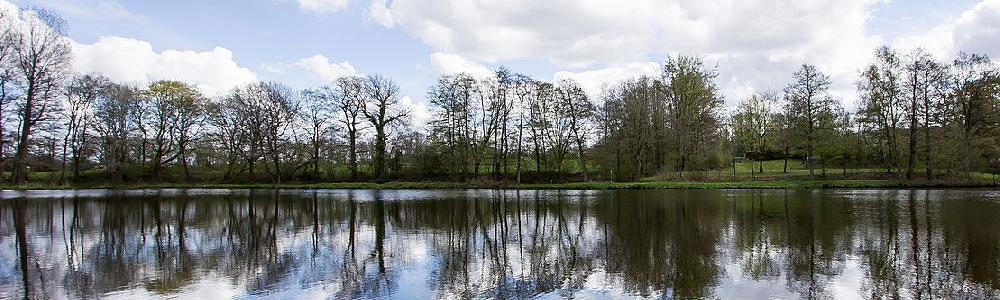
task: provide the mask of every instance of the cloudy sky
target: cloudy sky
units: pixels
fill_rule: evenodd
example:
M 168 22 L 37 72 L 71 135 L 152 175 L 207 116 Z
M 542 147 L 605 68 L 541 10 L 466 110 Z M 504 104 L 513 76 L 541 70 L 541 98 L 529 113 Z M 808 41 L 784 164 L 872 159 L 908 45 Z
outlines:
M 870 60 L 877 45 L 888 44 L 904 51 L 921 45 L 942 60 L 951 60 L 959 50 L 1000 57 L 1000 0 L 626 0 L 219 0 L 205 1 L 85 0 L 0 0 L 0 7 L 43 7 L 57 12 L 68 21 L 77 72 L 99 71 L 118 81 L 144 82 L 161 79 L 177 79 L 197 84 L 208 95 L 218 95 L 239 84 L 256 80 L 277 80 L 298 89 L 319 86 L 341 75 L 379 73 L 397 80 L 412 106 L 422 107 L 426 91 L 438 75 L 462 71 L 480 75 L 502 65 L 545 81 L 573 77 L 595 95 L 601 84 L 643 74 L 658 74 L 658 65 L 669 55 L 682 54 L 695 55 L 718 67 L 718 82 L 730 107 L 754 89 L 780 89 L 790 81 L 790 74 L 805 62 L 832 76 L 834 94 L 844 99 L 846 108 L 854 108 L 854 81 L 860 68 Z

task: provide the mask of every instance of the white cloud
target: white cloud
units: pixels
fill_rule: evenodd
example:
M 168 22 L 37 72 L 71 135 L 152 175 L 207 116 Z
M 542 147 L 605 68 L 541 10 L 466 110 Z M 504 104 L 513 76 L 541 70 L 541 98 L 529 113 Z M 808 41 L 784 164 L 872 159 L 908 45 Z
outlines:
M 400 101 L 400 105 L 404 108 L 409 110 L 411 114 L 411 124 L 416 127 L 415 130 L 420 130 L 422 126 L 427 124 L 431 117 L 431 113 L 426 103 L 422 102 L 414 101 L 411 97 L 407 96 L 403 96 Z
M 357 74 L 354 67 L 350 63 L 346 61 L 339 63 L 330 63 L 328 59 L 322 55 L 316 55 L 305 58 L 294 64 L 299 67 L 315 74 L 324 81 L 332 81 L 340 77 L 345 76 L 353 75 Z
M 689 0 L 638 0 L 634 1 L 602 0 L 581 1 L 571 0 L 535 1 L 531 0 L 491 1 L 438 1 L 394 0 L 386 7 L 395 22 L 389 25 L 398 25 L 409 34 L 442 52 L 453 53 L 478 61 L 491 62 L 522 58 L 544 57 L 561 64 L 576 65 L 603 62 L 635 61 L 650 53 L 686 52 L 703 54 L 783 49 L 792 52 L 799 46 L 826 42 L 856 33 L 858 28 L 862 28 L 872 6 L 882 0 L 858 0 L 836 1 L 814 0 L 784 2 L 771 0 L 712 2 Z
M 627 71 L 631 62 L 663 59 L 668 55 L 680 53 L 702 56 L 709 63 L 719 65 L 719 84 L 729 103 L 734 103 L 750 89 L 782 89 L 791 79 L 791 74 L 804 63 L 812 64 L 833 78 L 831 93 L 849 102 L 855 95 L 853 83 L 858 69 L 866 63 L 882 38 L 868 35 L 867 23 L 872 13 L 886 0 L 814 0 L 792 1 L 761 0 L 710 2 L 695 0 L 643 0 L 629 1 L 607 0 L 581 0 L 439 1 L 394 0 L 386 4 L 375 4 L 369 10 L 370 15 L 384 8 L 392 22 L 379 23 L 388 27 L 396 26 L 439 52 L 431 56 L 436 70 L 466 66 L 475 69 L 477 64 L 529 60 L 546 60 L 563 69 L 576 70 L 577 78 L 589 91 L 603 83 L 612 83 Z M 594 66 L 610 66 L 595 71 Z
M 168 50 L 158 52 L 154 51 L 152 45 L 145 41 L 120 37 L 101 37 L 98 41 L 92 44 L 73 43 L 74 69 L 80 72 L 101 72 L 114 81 L 147 83 L 158 80 L 178 80 L 194 84 L 209 96 L 224 94 L 237 85 L 258 80 L 256 75 L 246 68 L 240 66 L 234 61 L 232 52 L 226 48 L 218 47 L 204 52 Z
M 299 5 L 301 9 L 319 14 L 330 13 L 336 12 L 345 9 L 350 1 L 351 0 L 295 0 Z
M 596 99 L 600 94 L 604 85 L 617 83 L 623 80 L 643 76 L 659 77 L 662 71 L 660 63 L 656 62 L 636 62 L 625 64 L 618 64 L 601 69 L 579 72 L 561 71 L 554 74 L 553 79 L 557 81 L 564 79 L 573 79 L 586 91 L 591 98 Z
M 431 67 L 436 76 L 459 73 L 466 73 L 475 77 L 489 77 L 494 76 L 494 72 L 484 65 L 468 60 L 459 55 L 436 52 L 430 56 Z
M 368 17 L 375 22 L 380 25 L 386 27 L 392 27 L 395 25 L 395 21 L 390 10 L 386 6 L 387 0 L 373 0 L 368 10 Z
M 958 16 L 944 21 L 927 32 L 903 36 L 893 41 L 893 46 L 905 49 L 919 47 L 923 47 L 940 59 L 952 59 L 960 50 L 972 53 L 986 54 L 992 57 L 1000 57 L 1000 0 L 984 0 Z
M 299 88 L 304 88 L 312 85 L 329 83 L 340 77 L 354 75 L 358 74 L 353 66 L 349 62 L 345 61 L 338 63 L 331 63 L 327 57 L 319 54 L 304 58 L 294 63 L 281 63 L 261 64 L 260 69 L 271 74 L 278 75 L 276 79 L 290 83 Z

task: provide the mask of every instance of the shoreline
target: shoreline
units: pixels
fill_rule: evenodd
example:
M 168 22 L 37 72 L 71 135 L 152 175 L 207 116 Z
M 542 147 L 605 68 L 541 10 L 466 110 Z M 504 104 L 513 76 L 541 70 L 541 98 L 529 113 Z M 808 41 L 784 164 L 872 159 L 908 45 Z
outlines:
M 374 189 L 387 190 L 410 189 L 511 189 L 534 190 L 607 190 L 630 189 L 831 189 L 842 188 L 865 189 L 928 188 L 998 188 L 997 183 L 983 180 L 945 181 L 855 180 L 775 180 L 771 181 L 665 181 L 615 182 L 581 182 L 538 184 L 467 183 L 443 182 L 388 182 L 384 183 L 366 182 L 302 183 L 284 183 L 280 184 L 260 183 L 241 184 L 237 183 L 209 183 L 205 184 L 171 183 L 98 184 L 59 185 L 53 184 L 31 184 L 20 186 L 0 185 L 0 189 L 9 190 L 65 190 L 88 189 Z

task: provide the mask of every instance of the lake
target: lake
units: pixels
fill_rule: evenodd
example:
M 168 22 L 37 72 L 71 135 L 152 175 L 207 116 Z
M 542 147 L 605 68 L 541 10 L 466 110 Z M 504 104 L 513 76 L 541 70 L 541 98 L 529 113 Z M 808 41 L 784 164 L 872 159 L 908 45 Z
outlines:
M 206 190 L 162 190 L 2 191 L 0 203 L 0 299 L 459 299 L 620 299 L 624 298 L 817 299 L 897 298 L 908 299 L 1000 299 L 1000 192 L 990 190 L 672 190 L 567 191 L 458 190 Z

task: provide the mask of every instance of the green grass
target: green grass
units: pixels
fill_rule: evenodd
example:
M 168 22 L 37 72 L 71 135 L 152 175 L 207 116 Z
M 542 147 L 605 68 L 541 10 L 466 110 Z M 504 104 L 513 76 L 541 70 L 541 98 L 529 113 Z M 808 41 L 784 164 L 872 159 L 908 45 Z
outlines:
M 96 188 L 119 189 L 174 188 L 278 189 L 460 189 L 493 188 L 542 189 L 586 189 L 593 190 L 616 189 L 787 189 L 810 188 L 938 188 L 961 187 L 997 187 L 993 174 L 975 173 L 972 178 L 951 177 L 943 180 L 916 180 L 908 181 L 896 180 L 896 174 L 887 174 L 884 169 L 859 168 L 849 169 L 847 175 L 843 176 L 843 170 L 835 167 L 827 168 L 827 178 L 821 178 L 822 170 L 816 170 L 817 180 L 808 180 L 808 171 L 801 160 L 788 160 L 788 173 L 782 173 L 784 160 L 764 161 L 764 173 L 757 172 L 758 162 L 742 162 L 736 164 L 736 177 L 734 181 L 732 165 L 727 169 L 684 173 L 682 180 L 676 172 L 669 172 L 635 182 L 604 182 L 600 181 L 542 184 L 524 184 L 504 183 L 485 180 L 469 182 L 389 182 L 385 183 L 365 182 L 297 183 L 272 184 L 268 183 L 212 183 L 202 184 L 180 183 L 108 183 L 97 180 L 88 180 L 84 183 L 65 185 L 54 184 L 59 172 L 33 172 L 29 174 L 29 184 L 14 187 L 6 182 L 0 184 L 1 189 L 73 189 Z M 95 174 L 84 173 L 85 177 L 96 178 Z M 751 177 L 751 163 L 754 169 Z

